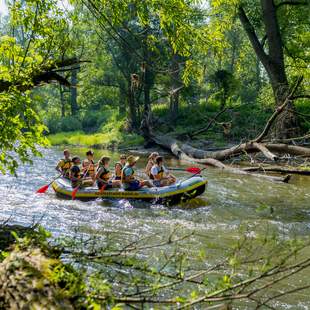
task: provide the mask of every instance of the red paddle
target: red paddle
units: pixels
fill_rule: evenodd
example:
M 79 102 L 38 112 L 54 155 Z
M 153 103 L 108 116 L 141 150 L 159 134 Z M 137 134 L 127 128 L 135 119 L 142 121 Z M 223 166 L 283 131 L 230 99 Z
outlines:
M 106 184 L 102 186 L 99 191 L 99 194 L 102 194 L 104 191 L 106 187 Z
M 36 191 L 36 193 L 45 193 L 49 187 L 54 181 L 62 176 L 62 174 L 61 174 L 55 178 L 48 184 L 43 186 Z
M 168 168 L 168 170 L 179 171 L 184 171 L 195 174 L 199 174 L 201 171 L 201 169 L 197 167 L 190 167 L 186 168 Z
M 72 192 L 72 199 L 74 200 L 76 198 L 76 194 L 80 187 L 80 185 L 79 185 L 75 188 L 74 189 Z

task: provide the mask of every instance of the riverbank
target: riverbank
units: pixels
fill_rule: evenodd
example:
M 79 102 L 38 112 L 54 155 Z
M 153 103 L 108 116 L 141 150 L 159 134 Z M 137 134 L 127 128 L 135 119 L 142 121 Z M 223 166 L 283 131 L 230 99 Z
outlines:
M 97 133 L 89 134 L 82 131 L 74 131 L 72 132 L 61 132 L 56 134 L 48 135 L 48 139 L 52 146 L 66 146 L 83 147 L 87 147 L 97 149 L 111 149 L 113 150 L 122 149 L 139 146 L 143 145 L 144 141 L 143 137 L 137 134 L 125 133 L 118 132 L 117 134 L 103 133 Z
M 181 106 L 178 113 L 178 117 L 172 121 L 169 112 L 164 105 L 158 104 L 152 108 L 153 118 L 153 126 L 157 133 L 167 134 L 181 141 L 190 141 L 191 145 L 197 148 L 212 150 L 218 150 L 239 144 L 242 140 L 248 141 L 254 138 L 262 129 L 263 125 L 271 114 L 274 108 L 267 106 L 263 110 L 256 104 L 239 105 L 228 107 L 223 112 L 219 112 L 219 107 L 214 104 L 187 107 Z M 117 111 L 113 110 L 110 117 L 105 120 L 95 131 L 90 131 L 88 127 L 82 127 L 78 130 L 54 132 L 47 136 L 52 146 L 58 146 L 81 147 L 99 149 L 120 150 L 141 148 L 144 144 L 144 138 L 138 132 L 128 131 L 127 119 L 117 115 Z M 304 123 L 301 118 L 304 133 L 309 130 L 308 123 Z M 304 108 L 302 105 L 297 107 L 302 113 Z M 71 126 L 73 129 L 77 127 Z
M 218 169 L 205 169 L 202 174 L 209 180 L 209 185 L 205 193 L 199 198 L 168 208 L 158 204 L 152 205 L 140 201 L 118 200 L 99 200 L 88 202 L 59 199 L 50 188 L 45 195 L 35 195 L 36 190 L 49 182 L 56 176 L 55 165 L 62 156 L 62 149 L 54 147 L 42 150 L 43 158 L 33 158 L 33 165 L 21 165 L 17 171 L 18 177 L 7 175 L 0 177 L 0 218 L 2 222 L 8 221 L 15 224 L 28 226 L 38 222 L 53 235 L 48 239 L 53 244 L 60 244 L 60 248 L 66 249 L 61 256 L 62 262 L 78 267 L 80 272 L 88 269 L 95 276 L 87 279 L 87 283 L 93 282 L 98 283 L 101 278 L 111 285 L 112 294 L 118 298 L 118 302 L 127 295 L 134 294 L 136 286 L 131 283 L 142 284 L 141 291 L 153 292 L 154 284 L 161 286 L 175 280 L 170 278 L 164 280 L 160 274 L 147 283 L 141 281 L 158 270 L 174 275 L 185 274 L 185 278 L 191 275 L 191 270 L 179 270 L 178 266 L 197 266 L 197 268 L 214 265 L 228 252 L 228 247 L 235 244 L 242 236 L 241 228 L 249 227 L 247 236 L 265 241 L 265 234 L 272 236 L 273 228 L 283 234 L 283 240 L 293 240 L 309 236 L 310 232 L 309 194 L 310 178 L 302 176 L 295 176 L 292 184 L 266 182 L 266 180 L 245 175 L 230 174 Z M 309 302 L 301 294 L 277 304 L 276 308 L 303 306 L 309 306 Z M 299 286 L 301 282 L 307 283 L 310 273 L 306 271 L 297 278 L 284 282 L 280 289 Z M 178 288 L 178 295 L 190 300 L 187 292 L 192 292 L 195 288 L 189 290 L 188 283 L 182 281 L 182 287 Z M 96 159 L 107 153 L 113 163 L 119 159 L 119 153 L 97 150 Z M 174 158 L 167 158 L 167 167 L 183 168 L 182 163 Z M 173 173 L 179 178 L 188 178 L 189 174 L 180 170 Z M 137 269 L 143 267 L 148 263 L 150 273 L 146 276 Z M 86 149 L 72 149 L 72 154 L 82 156 Z M 145 168 L 145 156 L 137 164 L 137 170 Z M 180 240 L 179 251 L 171 245 L 171 241 Z M 179 253 L 180 264 L 176 264 L 175 253 Z M 168 296 L 171 292 L 159 292 L 159 296 Z M 139 274 L 143 277 L 140 282 L 136 282 Z M 164 264 L 172 257 L 168 267 Z M 134 250 L 135 255 L 124 250 Z M 273 258 L 280 257 L 277 251 Z M 305 254 L 309 257 L 310 253 L 308 249 Z M 124 269 L 119 267 L 125 263 Z M 261 255 L 261 248 L 257 247 Z M 267 226 L 268 230 L 262 230 Z
M 152 108 L 154 128 L 159 132 L 167 133 L 181 140 L 187 140 L 190 134 L 200 129 L 210 123 L 210 130 L 203 131 L 191 138 L 191 143 L 197 147 L 206 148 L 206 147 L 217 148 L 225 147 L 235 141 L 240 141 L 241 138 L 245 138 L 245 134 L 252 138 L 260 128 L 260 124 L 264 124 L 271 110 L 268 106 L 264 111 L 259 110 L 257 105 L 249 105 L 227 108 L 222 114 L 217 116 L 220 108 L 215 104 L 198 104 L 191 107 L 180 105 L 177 118 L 172 121 L 170 114 L 165 105 L 158 104 Z M 94 131 L 91 131 L 91 123 L 84 126 L 73 126 L 73 120 L 69 121 L 72 126 L 58 126 L 59 132 L 47 124 L 51 132 L 48 136 L 49 141 L 54 146 L 58 145 L 90 147 L 100 149 L 110 149 L 114 150 L 140 146 L 144 143 L 143 137 L 138 133 L 128 132 L 126 119 L 119 116 L 116 110 L 112 110 L 109 117 Z M 249 118 L 252 128 L 244 128 Z M 100 117 L 99 113 L 96 117 Z

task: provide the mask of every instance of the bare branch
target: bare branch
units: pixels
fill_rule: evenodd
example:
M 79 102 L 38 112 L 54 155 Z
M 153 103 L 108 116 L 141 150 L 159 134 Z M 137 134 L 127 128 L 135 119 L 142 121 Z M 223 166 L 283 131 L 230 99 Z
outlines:
M 303 79 L 303 77 L 299 77 L 291 90 L 289 94 L 284 101 L 284 103 L 275 110 L 275 111 L 269 119 L 265 126 L 265 127 L 260 135 L 259 135 L 252 141 L 255 142 L 260 142 L 268 133 L 273 123 L 279 114 L 281 114 L 285 108 L 289 103 L 292 99 L 292 97 L 295 93 L 300 85 Z

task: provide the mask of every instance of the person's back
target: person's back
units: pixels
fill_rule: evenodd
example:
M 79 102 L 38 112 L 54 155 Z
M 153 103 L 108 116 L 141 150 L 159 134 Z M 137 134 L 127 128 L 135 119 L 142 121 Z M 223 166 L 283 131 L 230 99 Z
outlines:
M 135 174 L 133 167 L 127 163 L 122 170 L 121 177 L 121 182 L 125 190 L 126 189 L 130 189 L 132 187 L 132 183 L 135 181 L 134 173 Z
M 87 158 L 83 160 L 82 164 L 83 172 L 86 177 L 90 177 L 90 178 L 94 179 L 95 175 L 95 169 L 94 154 L 92 150 L 88 150 L 86 154 Z
M 69 176 L 70 170 L 73 164 L 71 158 L 70 159 L 70 154 L 69 150 L 64 150 L 64 158 L 59 161 L 56 167 L 56 170 L 60 172 L 63 176 L 68 178 Z

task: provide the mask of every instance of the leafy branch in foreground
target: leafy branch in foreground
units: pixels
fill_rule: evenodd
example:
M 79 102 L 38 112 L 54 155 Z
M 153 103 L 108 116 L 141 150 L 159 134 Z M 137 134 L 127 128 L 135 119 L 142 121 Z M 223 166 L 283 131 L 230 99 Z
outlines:
M 114 303 L 120 303 L 128 305 L 169 305 L 176 309 L 190 308 L 196 305 L 203 305 L 204 309 L 208 305 L 213 309 L 219 308 L 225 304 L 245 302 L 258 309 L 264 307 L 274 309 L 274 302 L 281 302 L 282 297 L 310 288 L 308 283 L 299 282 L 293 287 L 287 284 L 288 279 L 294 279 L 295 275 L 310 267 L 310 259 L 304 255 L 310 245 L 299 240 L 286 240 L 280 235 L 267 229 L 263 236 L 253 236 L 250 231 L 245 231 L 242 238 L 229 249 L 223 249 L 223 257 L 212 258 L 212 246 L 207 236 L 198 236 L 204 239 L 203 246 L 195 244 L 194 234 L 180 234 L 178 230 L 173 231 L 170 236 L 158 242 L 158 236 L 152 235 L 143 238 L 135 237 L 134 240 L 128 239 L 127 244 L 120 246 L 119 236 L 110 233 L 102 238 L 97 236 L 84 242 L 78 239 L 71 245 L 66 244 L 65 255 L 81 264 L 98 270 L 97 276 L 107 280 L 110 284 Z M 106 296 L 96 292 L 89 291 L 89 296 L 100 302 L 106 302 Z M 186 244 L 191 244 L 190 253 Z M 281 291 L 277 286 L 280 282 L 282 286 Z
M 1 251 L 0 303 L 7 306 L 28 304 L 35 306 L 54 305 L 56 310 L 64 307 L 79 309 L 95 309 L 108 306 L 112 309 L 120 309 L 127 306 L 134 308 L 149 307 L 180 309 L 196 307 L 206 309 L 217 309 L 229 305 L 247 305 L 251 308 L 264 308 L 275 309 L 285 297 L 310 288 L 307 279 L 303 280 L 301 273 L 310 267 L 310 259 L 307 254 L 309 243 L 301 240 L 290 240 L 267 227 L 255 236 L 249 227 L 242 231 L 242 237 L 236 239 L 235 243 L 228 248 L 222 249 L 217 245 L 212 244 L 210 237 L 202 234 L 182 233 L 178 227 L 163 239 L 159 234 L 148 234 L 143 237 L 130 233 L 114 231 L 104 231 L 87 239 L 82 236 L 53 240 L 53 245 L 48 241 L 51 235 L 38 225 L 28 229 L 23 227 L 10 226 L 6 223 L 0 227 L 0 237 L 11 242 L 0 243 Z M 16 293 L 3 295 L 3 288 L 8 286 Z M 64 264 L 60 259 L 70 262 Z M 219 250 L 222 255 L 218 256 Z
M 7 169 L 12 173 L 16 172 L 18 161 L 25 162 L 31 162 L 30 155 L 40 155 L 37 145 L 45 146 L 49 143 L 43 134 L 47 129 L 40 119 L 37 106 L 33 99 L 30 91 L 34 86 L 55 81 L 68 85 L 68 81 L 58 73 L 61 69 L 81 62 L 75 58 L 63 59 L 62 46 L 68 45 L 62 34 L 67 25 L 62 13 L 54 0 L 44 1 L 18 1 L 8 2 L 10 11 L 8 18 L 8 29 L 0 31 L 0 161 L 0 172 L 5 173 Z

